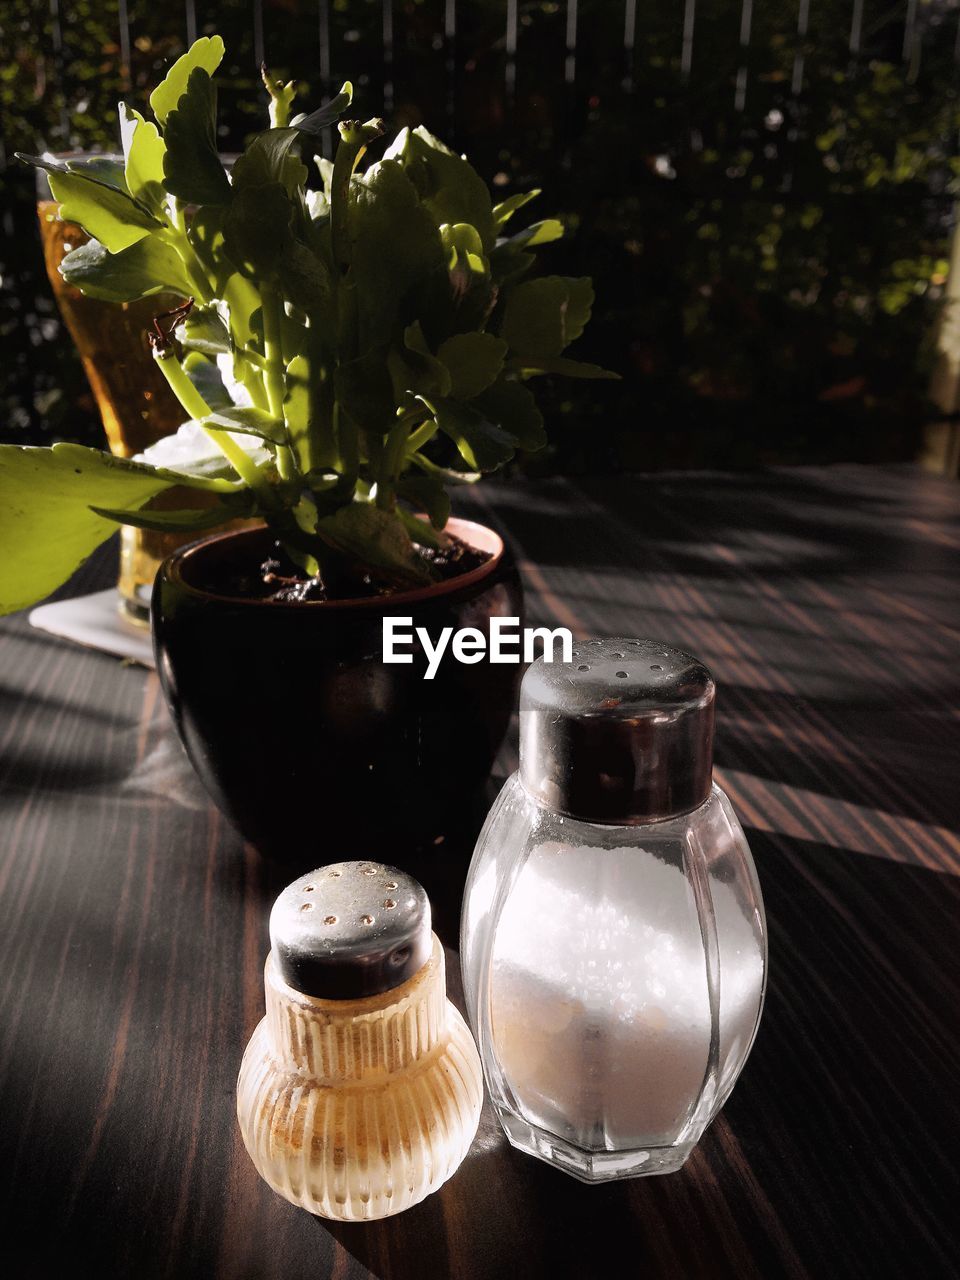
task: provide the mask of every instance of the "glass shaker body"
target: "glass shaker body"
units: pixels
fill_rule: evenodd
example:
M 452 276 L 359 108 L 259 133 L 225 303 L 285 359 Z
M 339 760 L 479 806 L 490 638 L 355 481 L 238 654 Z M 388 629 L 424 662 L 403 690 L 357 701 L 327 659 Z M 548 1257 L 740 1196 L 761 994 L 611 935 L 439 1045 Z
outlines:
M 314 1214 L 341 1221 L 377 1220 L 405 1210 L 438 1189 L 459 1168 L 476 1134 L 482 1101 L 482 1070 L 469 1028 L 446 994 L 443 948 L 430 926 L 429 904 L 421 887 L 404 873 L 377 863 L 345 862 L 322 868 L 293 883 L 279 896 L 271 915 L 271 950 L 265 966 L 266 1015 L 254 1032 L 243 1057 L 237 1088 L 237 1113 L 244 1144 L 259 1174 L 282 1197 Z
M 618 825 L 586 821 L 546 806 L 516 773 L 505 785 L 478 840 L 465 891 L 461 951 L 466 998 L 492 1100 L 511 1143 L 588 1182 L 678 1170 L 730 1093 L 754 1041 L 764 997 L 766 965 L 765 917 L 755 869 L 742 828 L 725 794 L 714 784 L 696 809 L 658 821 Z
M 478 1125 L 482 1098 L 482 1079 L 470 1030 L 446 996 L 443 949 L 434 934 L 430 960 L 409 982 L 384 994 L 355 1000 L 321 1000 L 294 991 L 283 980 L 272 952 L 265 968 L 267 1013 L 248 1044 L 239 1074 L 237 1108 L 243 1141 L 261 1177 L 285 1199 L 322 1217 L 346 1221 L 379 1219 L 403 1211 L 438 1189 L 457 1169 L 468 1152 Z

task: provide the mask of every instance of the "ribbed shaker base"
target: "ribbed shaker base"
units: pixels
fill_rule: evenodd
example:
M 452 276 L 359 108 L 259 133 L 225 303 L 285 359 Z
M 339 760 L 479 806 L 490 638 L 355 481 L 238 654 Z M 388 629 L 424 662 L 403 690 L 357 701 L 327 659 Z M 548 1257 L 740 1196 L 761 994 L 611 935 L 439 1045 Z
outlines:
M 352 1071 L 354 1062 L 339 1062 L 346 1069 L 335 1080 L 319 1078 L 278 1050 L 270 1015 L 258 1025 L 244 1055 L 238 1082 L 238 1117 L 245 1146 L 259 1173 L 272 1188 L 290 1202 L 322 1217 L 345 1221 L 378 1219 L 406 1210 L 440 1187 L 459 1167 L 477 1131 L 482 1100 L 482 1072 L 471 1033 L 456 1008 L 443 997 L 442 951 L 436 943 L 423 991 L 414 993 L 406 1010 L 360 1015 L 360 1023 L 380 1022 L 384 1053 L 371 1054 L 370 1031 L 364 1030 L 362 1059 L 388 1059 L 387 1046 L 398 1042 L 396 1018 L 403 1018 L 409 1044 L 413 1028 L 419 1025 L 430 1048 L 396 1070 Z M 299 998 L 296 1018 L 282 1025 L 296 1025 L 296 1043 L 304 1047 L 302 1026 L 307 1005 L 328 1010 L 333 1002 Z M 434 1001 L 439 988 L 441 1015 L 437 1022 L 427 1014 Z M 428 1022 L 433 1022 L 438 1035 L 429 1034 Z M 373 1002 L 354 1001 L 354 1010 Z M 271 998 L 268 974 L 268 1008 Z

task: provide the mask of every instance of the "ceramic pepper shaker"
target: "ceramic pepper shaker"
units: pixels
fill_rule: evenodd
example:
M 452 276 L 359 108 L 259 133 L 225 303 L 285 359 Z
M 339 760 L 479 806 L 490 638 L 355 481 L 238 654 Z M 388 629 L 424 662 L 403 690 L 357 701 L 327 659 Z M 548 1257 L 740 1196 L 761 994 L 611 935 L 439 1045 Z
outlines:
M 244 1144 L 263 1179 L 290 1202 L 321 1216 L 345 1221 L 383 1218 L 416 1204 L 446 1181 L 463 1161 L 477 1129 L 482 1098 L 482 1077 L 478 1054 L 466 1023 L 446 996 L 443 948 L 431 928 L 430 906 L 422 887 L 407 874 L 375 862 L 342 862 L 303 876 L 280 893 L 270 917 L 271 950 L 265 965 L 266 1013 L 245 1051 L 238 1082 L 238 1116 Z
M 577 643 L 571 664 L 534 662 L 521 683 L 520 771 L 507 782 L 480 835 L 466 886 L 461 946 L 466 997 L 494 1107 L 512 1144 L 589 1182 L 679 1169 L 731 1090 L 753 1043 L 763 1001 L 767 952 L 763 903 L 744 832 L 724 792 L 711 780 L 715 683 L 698 659 L 657 642 L 617 639 Z

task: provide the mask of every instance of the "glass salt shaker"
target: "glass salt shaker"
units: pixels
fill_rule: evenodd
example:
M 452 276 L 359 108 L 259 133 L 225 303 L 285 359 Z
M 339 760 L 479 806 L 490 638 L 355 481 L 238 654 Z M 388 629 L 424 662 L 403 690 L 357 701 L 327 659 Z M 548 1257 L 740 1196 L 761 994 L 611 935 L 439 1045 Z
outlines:
M 270 918 L 271 949 L 265 965 L 266 1016 L 257 1027 L 244 1054 L 237 1085 L 237 1112 L 244 1144 L 260 1175 L 279 1195 L 314 1214 L 343 1221 L 379 1219 L 404 1210 L 431 1194 L 455 1172 L 468 1152 L 478 1126 L 482 1099 L 482 1076 L 478 1054 L 467 1024 L 446 996 L 444 950 L 431 928 L 430 906 L 423 888 L 407 874 L 375 862 L 344 862 L 319 869 L 289 885 L 276 900 Z
M 534 662 L 520 687 L 520 767 L 501 790 L 478 840 L 465 889 L 461 954 L 469 1016 L 478 1040 L 486 1083 L 511 1144 L 589 1182 L 678 1170 L 730 1093 L 751 1048 L 763 1004 L 767 956 L 765 917 L 756 872 L 743 831 L 726 795 L 711 779 L 715 682 L 697 658 L 650 640 L 597 639 L 575 644 L 572 664 Z

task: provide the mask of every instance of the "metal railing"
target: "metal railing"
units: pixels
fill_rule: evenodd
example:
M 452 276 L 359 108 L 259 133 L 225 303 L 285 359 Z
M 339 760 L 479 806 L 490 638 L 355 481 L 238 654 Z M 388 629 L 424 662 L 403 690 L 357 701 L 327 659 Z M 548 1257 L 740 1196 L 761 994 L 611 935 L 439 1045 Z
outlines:
M 386 116 L 395 127 L 422 122 L 466 153 L 498 192 L 519 185 L 545 188 L 542 214 L 561 212 L 571 235 L 550 251 L 553 271 L 594 275 L 599 299 L 583 355 L 628 373 L 623 383 L 559 393 L 552 412 L 559 453 L 564 456 L 563 418 L 588 422 L 590 444 L 633 465 L 659 460 L 650 440 L 664 441 L 663 424 L 695 422 L 700 462 L 705 439 L 739 440 L 752 413 L 758 438 L 770 416 L 795 415 L 797 438 L 851 406 L 866 424 L 879 402 L 919 422 L 926 382 L 920 359 L 943 288 L 960 168 L 960 0 L 344 0 L 37 0 L 38 11 L 19 20 L 0 13 L 0 41 L 14 73 L 1 81 L 0 189 L 7 249 L 0 243 L 0 324 L 8 346 L 0 408 L 28 439 L 80 431 L 71 409 L 71 357 L 58 333 L 36 251 L 12 251 L 33 237 L 32 176 L 4 163 L 6 151 L 116 146 L 116 98 L 142 106 L 167 66 L 198 34 L 222 33 L 229 51 L 218 76 L 222 148 L 232 151 L 265 122 L 265 95 L 257 77 L 260 61 L 303 82 L 303 107 L 316 107 L 348 77 L 355 83 L 357 114 Z M 650 422 L 650 438 L 637 445 L 639 422 Z
M 137 0 L 111 0 L 100 8 L 102 30 L 113 33 L 118 57 L 113 78 L 122 93 L 134 89 L 153 48 L 173 53 L 207 31 L 224 33 L 236 67 L 251 73 L 265 60 L 318 80 L 322 94 L 334 90 L 333 79 L 357 62 L 372 58 L 373 66 L 365 72 L 386 113 L 394 106 L 399 78 L 405 95 L 416 97 L 427 88 L 406 77 L 405 54 L 422 41 L 418 67 L 426 54 L 443 71 L 446 115 L 453 120 L 463 83 L 482 60 L 499 66 L 488 87 L 510 108 L 523 91 L 526 65 L 537 63 L 537 94 L 591 93 L 600 85 L 633 93 L 649 78 L 652 36 L 655 59 L 671 63 L 677 88 L 727 77 L 736 111 L 746 111 L 758 45 L 772 37 L 791 52 L 789 95 L 799 97 L 825 31 L 834 61 L 838 44 L 844 40 L 853 70 L 859 60 L 877 57 L 900 60 L 908 83 L 920 80 L 925 56 L 933 46 L 948 47 L 960 65 L 960 0 L 897 0 L 895 4 L 857 0 L 829 4 L 829 16 L 810 0 L 777 3 L 743 0 L 717 5 L 704 0 L 684 0 L 640 5 L 640 0 L 564 0 L 522 3 L 518 0 L 351 0 L 341 7 L 328 0 L 292 0 L 283 4 L 260 0 L 145 4 Z M 38 37 L 48 47 L 57 77 L 67 88 L 61 105 L 61 133 L 69 132 L 69 116 L 90 86 L 75 82 L 72 61 L 80 33 L 72 22 L 69 0 L 49 0 L 49 15 Z M 613 69 L 621 70 L 612 86 L 607 78 Z

